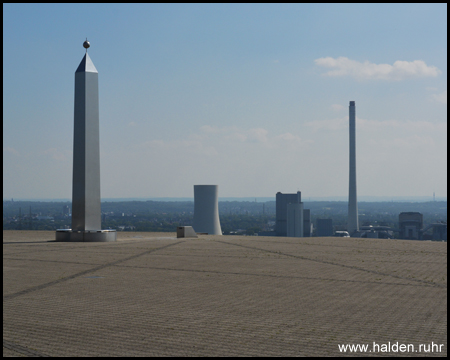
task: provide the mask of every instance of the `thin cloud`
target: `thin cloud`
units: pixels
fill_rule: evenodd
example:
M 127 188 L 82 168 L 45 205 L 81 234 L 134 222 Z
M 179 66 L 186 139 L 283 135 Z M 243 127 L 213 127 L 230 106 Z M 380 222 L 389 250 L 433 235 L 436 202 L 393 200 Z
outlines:
M 176 154 L 183 154 L 185 155 L 196 154 L 217 155 L 217 152 L 214 147 L 203 143 L 201 139 L 191 139 L 183 140 L 180 139 L 176 140 L 167 141 L 161 140 L 152 140 L 141 143 L 136 145 L 135 148 L 141 152 L 145 152 L 147 154 L 150 152 L 154 152 L 159 157 L 166 157 L 169 155 L 175 157 L 180 157 Z
M 268 141 L 268 130 L 261 128 L 252 128 L 247 130 L 236 127 L 222 127 L 222 128 L 206 125 L 201 127 L 200 128 L 200 132 L 208 136 L 215 135 L 219 135 L 223 138 L 227 140 L 242 142 L 259 142 L 264 143 Z
M 200 126 L 200 131 L 204 133 L 210 134 L 212 133 L 216 133 L 223 132 L 223 129 L 226 129 L 224 128 L 213 127 L 209 125 L 205 125 L 201 127 Z
M 358 80 L 393 80 L 397 81 L 410 78 L 429 77 L 437 77 L 441 72 L 436 66 L 428 66 L 423 60 L 415 60 L 411 62 L 398 60 L 392 65 L 388 64 L 376 64 L 366 61 L 363 63 L 343 57 L 334 58 L 330 57 L 325 57 L 314 60 L 316 65 L 333 69 L 323 74 L 327 76 L 336 77 L 350 76 Z
M 4 147 L 3 150 L 5 152 L 13 154 L 16 156 L 20 156 L 20 155 L 19 151 L 13 148 L 9 147 Z
M 434 94 L 432 95 L 432 99 L 443 104 L 447 105 L 447 90 L 445 90 L 445 91 L 439 94 Z
M 340 130 L 348 128 L 348 117 L 343 117 L 341 118 L 330 119 L 322 120 L 310 121 L 305 123 L 304 125 L 312 129 L 314 132 L 319 131 L 325 130 L 326 131 L 333 131 Z
M 50 148 L 46 150 L 41 153 L 47 156 L 49 156 L 53 159 L 62 161 L 65 160 L 66 160 L 66 156 L 62 152 L 55 148 Z
M 306 148 L 310 145 L 314 143 L 314 141 L 309 139 L 303 139 L 297 135 L 296 135 L 289 133 L 286 133 L 279 135 L 274 138 L 273 141 L 275 147 L 286 147 L 286 146 L 290 149 L 303 148 L 307 147 Z
M 424 136 L 414 135 L 409 137 L 403 138 L 395 138 L 393 141 L 393 145 L 400 148 L 405 149 L 417 149 L 418 146 L 423 147 L 434 147 L 435 143 L 432 137 L 430 136 Z
M 253 128 L 248 131 L 250 141 L 259 142 L 267 142 L 268 140 L 267 138 L 268 132 L 266 129 L 260 128 Z
M 409 121 L 387 120 L 369 120 L 356 117 L 356 127 L 357 131 L 361 131 L 372 132 L 380 130 L 383 131 L 389 131 L 394 128 L 406 130 L 412 130 L 421 132 L 434 131 L 440 131 L 447 132 L 447 123 L 441 122 L 436 123 L 428 121 Z M 310 128 L 315 132 L 320 131 L 334 131 L 348 129 L 348 116 L 346 117 L 306 122 L 304 125 Z
M 346 109 L 346 107 L 340 104 L 332 104 L 331 106 L 333 110 L 333 111 L 338 112 Z
M 384 131 L 388 131 L 394 129 L 394 128 L 401 129 L 404 131 L 415 131 L 421 133 L 432 131 L 447 132 L 447 122 L 438 122 L 438 123 L 427 121 L 412 121 L 408 120 L 404 121 L 392 120 L 383 120 L 379 121 L 375 120 L 369 120 L 363 119 L 356 117 L 356 123 L 357 129 L 372 132 L 379 130 Z
M 302 147 L 307 146 L 313 142 L 312 140 L 305 140 L 296 135 L 290 133 L 286 133 L 278 135 L 273 135 L 269 133 L 269 131 L 263 128 L 255 128 L 245 129 L 233 126 L 234 127 L 214 127 L 207 125 L 200 127 L 200 131 L 203 135 L 202 141 L 207 141 L 212 142 L 217 145 L 220 144 L 225 144 L 228 146 L 233 143 L 236 146 L 246 146 L 246 144 L 251 146 L 258 145 L 263 147 L 272 149 L 277 148 L 281 148 L 287 145 L 291 147 Z

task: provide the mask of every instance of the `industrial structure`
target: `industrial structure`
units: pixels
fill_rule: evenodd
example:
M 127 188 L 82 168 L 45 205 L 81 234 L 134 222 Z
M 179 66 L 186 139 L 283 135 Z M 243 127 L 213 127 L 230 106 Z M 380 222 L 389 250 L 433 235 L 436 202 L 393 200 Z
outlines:
M 420 239 L 420 231 L 423 227 L 423 214 L 416 212 L 403 212 L 399 214 L 399 235 L 401 239 L 405 239 L 416 240 Z
M 380 238 L 387 239 L 394 238 L 394 231 L 396 231 L 396 229 L 394 229 L 388 226 L 378 225 L 366 225 L 360 227 L 360 237 L 365 238 Z
M 198 238 L 198 237 L 192 226 L 181 226 L 177 227 L 177 238 Z
M 194 211 L 193 228 L 198 233 L 206 233 L 212 235 L 222 235 L 219 217 L 218 204 L 218 185 L 194 185 Z
M 304 232 L 303 223 L 303 203 L 287 203 L 286 226 L 286 237 L 303 237 L 303 230 Z
M 311 210 L 309 209 L 304 209 L 303 214 L 303 228 L 304 226 L 303 235 L 305 237 L 311 237 L 313 232 L 313 224 L 311 221 Z
M 432 223 L 425 227 L 423 227 L 423 214 L 416 212 L 403 212 L 399 214 L 399 229 L 395 230 L 399 233 L 399 239 L 420 240 L 424 240 L 447 241 L 447 222 L 438 222 Z M 431 229 L 431 234 L 427 233 Z
M 316 236 L 320 237 L 333 236 L 333 228 L 332 219 L 330 218 L 328 219 L 317 219 L 316 228 Z
M 432 240 L 442 240 L 447 241 L 447 223 L 445 222 L 441 222 L 439 223 L 435 223 L 431 224 L 432 232 Z M 425 228 L 423 232 L 427 231 L 426 230 Z
M 357 197 L 356 174 L 356 124 L 355 105 L 355 101 L 350 101 L 349 106 L 349 189 L 348 212 L 348 225 L 347 230 L 351 236 L 359 231 L 358 214 Z
M 301 201 L 301 193 L 299 190 L 297 193 L 291 194 L 283 194 L 279 191 L 276 195 L 276 216 L 275 231 L 278 236 L 301 237 L 310 237 L 312 231 L 310 211 L 309 209 L 304 209 L 303 203 Z
M 72 229 L 60 229 L 56 231 L 56 241 L 116 241 L 116 230 L 101 230 L 100 170 L 99 137 L 99 109 L 98 86 L 98 72 L 90 58 L 87 51 L 90 46 L 87 38 L 83 45 L 87 50 L 75 73 L 74 125 L 73 172 L 72 205 Z
M 375 238 L 392 239 L 394 238 L 408 240 L 424 240 L 447 241 L 447 223 L 442 221 L 429 224 L 424 228 L 423 214 L 418 212 L 401 212 L 399 216 L 398 228 L 393 228 L 389 226 L 379 225 L 362 225 L 357 235 L 363 238 Z

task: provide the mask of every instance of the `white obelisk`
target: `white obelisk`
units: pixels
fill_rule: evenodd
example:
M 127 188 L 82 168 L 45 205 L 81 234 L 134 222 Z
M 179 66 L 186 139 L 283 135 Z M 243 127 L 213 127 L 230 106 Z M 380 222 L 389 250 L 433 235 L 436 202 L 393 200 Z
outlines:
M 99 137 L 99 110 L 98 87 L 98 73 L 87 52 L 86 53 L 75 73 L 74 141 L 73 158 L 73 181 L 72 204 L 72 230 L 101 230 L 100 172 Z
M 56 239 L 63 241 L 116 241 L 116 231 L 101 230 L 100 168 L 99 139 L 99 108 L 98 85 L 98 73 L 87 52 L 90 45 L 87 39 L 83 45 L 86 49 L 86 53 L 75 73 L 74 129 L 73 164 L 72 215 L 72 230 L 57 230 Z

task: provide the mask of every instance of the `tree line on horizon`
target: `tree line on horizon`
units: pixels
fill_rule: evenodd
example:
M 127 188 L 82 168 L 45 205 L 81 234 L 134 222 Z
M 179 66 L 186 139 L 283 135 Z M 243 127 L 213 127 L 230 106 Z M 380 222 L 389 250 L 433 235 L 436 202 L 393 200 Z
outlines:
M 125 201 L 123 202 L 102 202 L 102 228 L 111 228 L 127 231 L 144 231 L 175 232 L 177 226 L 191 226 L 193 221 L 194 204 L 190 201 L 173 202 L 145 201 Z M 40 230 L 55 230 L 61 228 L 71 228 L 71 218 L 65 212 L 72 207 L 70 202 L 3 201 L 3 230 L 27 229 Z M 264 203 L 231 201 L 219 201 L 219 213 L 222 230 L 225 234 L 234 232 L 250 234 L 271 230 L 275 221 L 275 201 L 269 201 Z M 396 228 L 398 224 L 398 216 L 400 212 L 417 211 L 423 214 L 425 224 L 441 221 L 447 221 L 447 204 L 444 200 L 434 202 L 411 203 L 377 202 L 371 203 L 363 202 L 358 204 L 360 226 L 369 225 L 381 225 Z M 311 209 L 311 219 L 314 225 L 317 218 L 332 218 L 335 230 L 345 229 L 347 220 L 347 202 L 325 202 L 304 202 L 304 209 Z M 53 219 L 45 219 L 46 216 Z

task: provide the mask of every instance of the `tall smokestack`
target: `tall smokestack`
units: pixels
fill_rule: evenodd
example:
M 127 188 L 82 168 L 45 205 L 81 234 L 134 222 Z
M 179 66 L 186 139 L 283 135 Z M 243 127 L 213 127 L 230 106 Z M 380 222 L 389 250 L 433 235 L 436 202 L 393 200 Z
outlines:
M 356 149 L 355 126 L 355 101 L 350 101 L 349 108 L 349 191 L 348 214 L 348 231 L 351 236 L 355 231 L 359 231 L 358 216 L 357 198 L 356 175 Z

